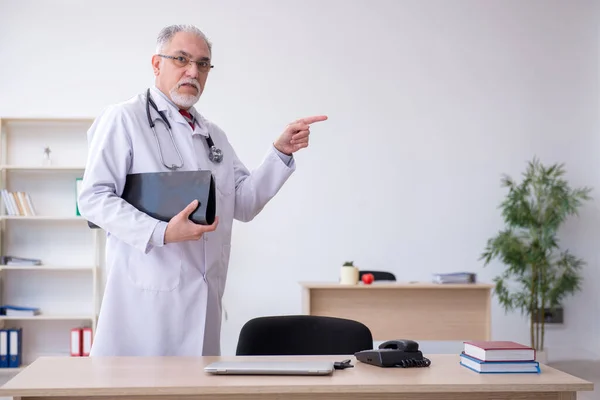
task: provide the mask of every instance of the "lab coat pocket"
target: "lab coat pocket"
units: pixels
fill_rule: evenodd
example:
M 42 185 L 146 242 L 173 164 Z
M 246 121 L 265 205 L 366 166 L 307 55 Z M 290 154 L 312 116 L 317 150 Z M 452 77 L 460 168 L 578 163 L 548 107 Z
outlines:
M 168 244 L 161 247 L 154 247 L 151 251 L 146 254 L 139 251 L 132 252 L 127 264 L 127 274 L 132 283 L 137 287 L 144 290 L 163 292 L 174 290 L 180 286 L 182 271 L 182 260 L 180 247 L 175 243 L 171 245 Z

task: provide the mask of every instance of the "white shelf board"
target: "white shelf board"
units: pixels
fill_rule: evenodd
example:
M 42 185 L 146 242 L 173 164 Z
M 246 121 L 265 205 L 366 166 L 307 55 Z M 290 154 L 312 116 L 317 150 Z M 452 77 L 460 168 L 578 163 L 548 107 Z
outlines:
M 51 171 L 55 172 L 60 171 L 84 171 L 86 166 L 70 166 L 52 165 L 48 166 L 38 165 L 40 166 L 32 165 L 5 165 L 0 165 L 0 170 L 4 170 L 11 171 L 9 170 L 22 171 Z
M 93 320 L 95 317 L 88 315 L 53 315 L 49 314 L 47 315 L 41 314 L 34 316 L 8 316 L 4 315 L 0 316 L 0 320 L 29 320 L 27 321 L 34 320 L 62 320 L 66 321 L 71 320 Z
M 16 122 L 23 123 L 23 122 L 27 123 L 31 122 L 40 123 L 66 123 L 75 124 L 85 122 L 85 123 L 94 121 L 95 117 L 55 117 L 41 116 L 19 117 L 1 117 L 0 120 L 7 123 Z
M 64 266 L 42 265 L 0 265 L 0 270 L 24 270 L 47 271 L 91 271 L 96 267 L 92 266 Z
M 41 216 L 43 215 L 35 216 L 21 216 L 5 215 L 1 215 L 0 219 L 9 220 L 24 220 L 55 221 L 63 221 L 67 222 L 72 221 L 87 221 L 83 217 L 79 216 Z

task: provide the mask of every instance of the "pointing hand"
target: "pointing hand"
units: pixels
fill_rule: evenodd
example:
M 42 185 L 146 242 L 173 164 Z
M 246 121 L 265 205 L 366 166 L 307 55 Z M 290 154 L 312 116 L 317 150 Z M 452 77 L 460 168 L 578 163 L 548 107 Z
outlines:
M 281 152 L 288 155 L 308 146 L 310 131 L 310 125 L 316 122 L 324 121 L 328 119 L 328 117 L 323 115 L 321 116 L 313 116 L 299 119 L 288 125 L 282 134 L 274 143 L 275 148 Z

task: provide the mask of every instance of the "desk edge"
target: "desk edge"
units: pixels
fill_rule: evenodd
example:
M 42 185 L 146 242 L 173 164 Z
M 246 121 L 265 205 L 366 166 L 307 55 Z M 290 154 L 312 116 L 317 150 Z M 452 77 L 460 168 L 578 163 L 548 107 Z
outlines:
M 422 282 L 410 283 L 391 283 L 376 283 L 368 285 L 360 283 L 355 285 L 343 284 L 332 282 L 319 282 L 301 281 L 297 283 L 302 287 L 308 289 L 341 289 L 341 290 L 356 289 L 433 289 L 456 290 L 461 289 L 476 290 L 491 289 L 496 288 L 494 284 L 483 283 L 463 284 L 442 284 Z
M 302 386 L 250 385 L 230 387 L 225 386 L 171 387 L 99 388 L 55 388 L 21 389 L 0 387 L 0 396 L 13 397 L 21 397 L 84 396 L 124 396 L 169 395 L 173 396 L 206 395 L 267 394 L 302 394 L 361 393 L 365 394 L 376 393 L 404 394 L 411 393 L 494 393 L 505 392 L 516 393 L 539 392 L 571 392 L 594 391 L 594 384 L 590 382 L 581 383 L 548 385 L 532 384 L 525 384 L 518 387 L 509 384 L 491 385 L 487 384 L 451 385 L 392 385 L 360 386 L 355 385 L 315 386 L 309 388 Z

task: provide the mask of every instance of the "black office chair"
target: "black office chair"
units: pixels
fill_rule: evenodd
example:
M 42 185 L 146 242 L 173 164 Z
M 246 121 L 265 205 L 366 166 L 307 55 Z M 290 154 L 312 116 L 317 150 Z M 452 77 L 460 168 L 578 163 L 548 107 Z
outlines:
M 363 275 L 369 273 L 373 274 L 375 282 L 376 281 L 396 281 L 396 278 L 394 274 L 390 272 L 382 271 L 376 271 L 360 270 L 359 273 L 359 280 L 361 280 Z
M 271 316 L 254 318 L 246 323 L 242 328 L 240 333 L 236 351 L 236 355 L 240 356 L 245 355 L 251 356 L 266 355 L 327 355 L 338 354 L 351 355 L 356 352 L 373 348 L 373 340 L 371 332 L 368 327 L 359 322 L 347 319 L 321 316 L 297 315 L 287 315 L 283 316 Z

